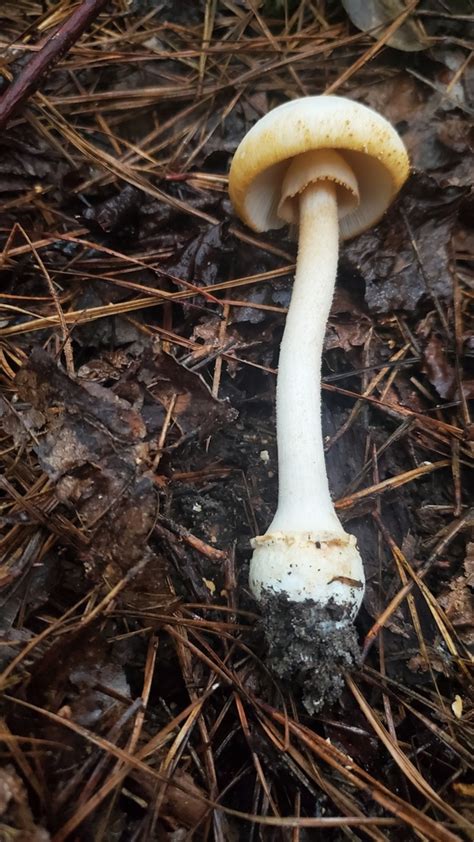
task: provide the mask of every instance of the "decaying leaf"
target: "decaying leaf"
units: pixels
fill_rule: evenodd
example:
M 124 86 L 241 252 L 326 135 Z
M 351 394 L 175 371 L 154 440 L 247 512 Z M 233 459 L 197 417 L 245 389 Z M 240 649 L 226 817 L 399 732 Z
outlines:
M 1 819 L 0 836 L 6 840 L 21 840 L 21 842 L 50 842 L 50 834 L 44 829 L 38 826 L 34 821 L 31 809 L 29 805 L 27 789 L 11 763 L 0 768 L 0 815 Z
M 443 398 L 448 399 L 453 397 L 456 381 L 454 367 L 449 364 L 446 354 L 445 346 L 440 337 L 433 333 L 430 338 L 424 350 L 424 369 L 430 382 L 434 385 L 439 395 Z
M 428 674 L 433 671 L 441 674 L 449 678 L 453 676 L 453 668 L 452 661 L 449 655 L 443 647 L 441 640 L 437 637 L 436 646 L 428 648 L 428 659 L 423 653 L 419 652 L 409 658 L 407 665 L 410 670 L 415 673 Z
M 461 639 L 469 649 L 474 649 L 474 543 L 470 543 L 467 548 L 466 556 L 463 566 L 463 574 L 455 578 L 449 583 L 445 592 L 437 599 Z
M 369 33 L 375 38 L 379 38 L 385 28 L 407 9 L 402 0 L 341 0 L 343 6 L 351 20 L 357 28 Z M 426 35 L 418 22 L 408 18 L 387 41 L 388 45 L 398 50 L 410 52 L 426 49 L 427 45 Z
M 355 321 L 339 318 L 336 322 L 331 320 L 328 324 L 324 344 L 325 350 L 330 350 L 338 348 L 348 352 L 355 347 L 363 346 L 366 340 L 370 330 L 370 322 L 359 319 Z
M 365 295 L 367 306 L 372 313 L 391 313 L 395 310 L 414 312 L 422 300 L 433 300 L 433 296 L 443 299 L 452 296 L 452 283 L 449 265 L 450 255 L 449 246 L 458 207 L 464 191 L 456 187 L 447 188 L 442 195 L 434 179 L 426 175 L 413 175 L 400 200 L 374 229 L 368 231 L 346 245 L 344 255 L 353 270 L 359 272 L 365 283 Z
M 459 399 L 459 391 L 455 367 L 449 360 L 450 356 L 446 343 L 438 333 L 432 332 L 423 351 L 423 369 L 429 381 L 433 385 L 440 396 L 446 400 Z M 464 399 L 469 400 L 474 397 L 474 381 L 466 377 L 464 373 L 461 373 L 461 387 Z M 450 353 L 453 360 L 454 354 Z
M 200 375 L 187 369 L 169 354 L 156 353 L 145 355 L 136 378 L 147 387 L 147 391 L 167 410 L 172 404 L 172 417 L 183 435 L 196 434 L 203 435 L 211 430 L 234 421 L 238 414 L 227 402 L 216 400 Z
M 73 380 L 43 351 L 36 349 L 17 375 L 16 383 L 20 397 L 36 408 L 36 433 L 33 447 L 43 469 L 56 484 L 58 500 L 79 516 L 84 535 L 83 545 L 77 550 L 90 577 L 112 586 L 120 582 L 133 565 L 143 561 L 144 567 L 127 587 L 121 601 L 130 606 L 137 604 L 143 609 L 149 606 L 169 605 L 173 601 L 166 577 L 166 562 L 156 547 L 149 544 L 158 510 L 158 498 L 151 468 L 156 454 L 159 431 L 169 410 L 178 436 L 174 433 L 174 448 L 192 435 L 199 436 L 233 420 L 237 414 L 226 403 L 215 399 L 200 376 L 188 370 L 154 344 L 144 353 L 138 367 L 132 357 L 120 373 L 114 389 L 86 380 Z M 125 360 L 121 355 L 118 360 L 122 366 Z
M 131 220 L 136 213 L 140 203 L 141 193 L 138 189 L 131 185 L 127 184 L 124 188 L 117 193 L 94 208 L 89 208 L 85 210 L 84 217 L 89 223 L 94 222 L 104 231 L 108 233 L 114 232 L 120 229 Z
M 34 141 L 22 140 L 7 133 L 3 133 L 0 143 L 0 194 L 35 189 L 39 195 L 45 185 L 51 187 L 51 183 L 57 185 L 67 170 L 67 166 L 43 139 L 36 135 Z

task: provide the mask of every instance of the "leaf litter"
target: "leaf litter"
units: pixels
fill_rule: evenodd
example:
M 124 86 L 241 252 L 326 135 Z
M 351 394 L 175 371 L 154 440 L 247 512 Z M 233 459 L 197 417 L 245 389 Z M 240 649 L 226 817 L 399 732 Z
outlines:
M 468 320 L 472 293 L 472 69 L 468 47 L 469 4 L 351 4 L 268 3 L 135 3 L 107 6 L 24 100 L 1 137 L 0 300 L 1 551 L 0 570 L 2 701 L 0 791 L 4 832 L 24 840 L 111 839 L 205 840 L 346 838 L 459 840 L 472 837 L 472 816 L 467 798 L 472 739 L 469 669 L 472 659 L 472 524 L 468 480 L 472 459 L 472 327 Z M 272 106 L 290 97 L 326 91 L 354 97 L 380 110 L 397 126 L 410 151 L 414 171 L 396 205 L 377 227 L 342 247 L 342 261 L 325 343 L 323 420 L 330 485 L 340 514 L 363 548 L 369 587 L 356 627 L 365 657 L 336 706 L 310 718 L 302 712 L 299 698 L 267 671 L 257 608 L 246 588 L 250 538 L 269 523 L 277 489 L 274 395 L 278 349 L 290 296 L 295 247 L 290 234 L 253 235 L 235 219 L 225 189 L 230 157 L 247 128 Z M 74 7 L 66 3 L 4 4 L 0 13 L 5 64 L 3 89 Z M 373 16 L 369 23 L 355 18 L 357 5 Z

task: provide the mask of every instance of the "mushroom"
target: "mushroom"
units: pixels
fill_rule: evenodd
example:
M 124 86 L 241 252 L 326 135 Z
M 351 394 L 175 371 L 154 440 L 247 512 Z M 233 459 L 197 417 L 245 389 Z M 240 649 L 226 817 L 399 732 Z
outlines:
M 276 407 L 279 480 L 278 508 L 267 532 L 251 541 L 254 551 L 250 566 L 250 588 L 262 607 L 272 666 L 281 675 L 302 681 L 307 709 L 317 710 L 325 699 L 335 699 L 343 686 L 342 672 L 358 662 L 359 652 L 353 622 L 363 599 L 365 584 L 363 565 L 354 536 L 346 533 L 337 517 L 330 494 L 325 464 L 321 422 L 321 361 L 324 336 L 336 279 L 339 240 L 353 237 L 378 222 L 409 175 L 409 160 L 402 140 L 386 119 L 364 105 L 337 96 L 312 96 L 288 102 L 269 112 L 252 127 L 236 150 L 229 176 L 229 193 L 236 212 L 251 229 L 261 232 L 282 227 L 288 222 L 299 226 L 299 239 L 295 279 L 279 357 Z

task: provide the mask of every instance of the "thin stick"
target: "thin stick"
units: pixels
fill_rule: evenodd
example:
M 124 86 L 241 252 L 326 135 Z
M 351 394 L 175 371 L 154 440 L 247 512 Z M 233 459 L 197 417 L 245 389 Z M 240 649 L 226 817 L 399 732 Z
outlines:
M 38 88 L 47 73 L 69 50 L 104 8 L 108 0 L 83 0 L 80 6 L 75 9 L 70 16 L 48 39 L 40 50 L 33 55 L 7 89 L 5 93 L 0 99 L 0 129 L 4 128 L 17 110 Z

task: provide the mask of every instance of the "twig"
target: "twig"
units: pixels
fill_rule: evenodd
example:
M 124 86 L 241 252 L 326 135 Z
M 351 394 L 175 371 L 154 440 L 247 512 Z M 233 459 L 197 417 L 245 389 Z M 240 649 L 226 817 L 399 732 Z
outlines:
M 0 100 L 0 129 L 4 128 L 17 110 L 38 88 L 44 76 L 69 50 L 104 8 L 108 0 L 83 0 L 80 6 L 75 9 L 70 16 L 48 39 L 42 48 L 33 55 L 10 85 Z

